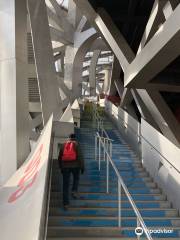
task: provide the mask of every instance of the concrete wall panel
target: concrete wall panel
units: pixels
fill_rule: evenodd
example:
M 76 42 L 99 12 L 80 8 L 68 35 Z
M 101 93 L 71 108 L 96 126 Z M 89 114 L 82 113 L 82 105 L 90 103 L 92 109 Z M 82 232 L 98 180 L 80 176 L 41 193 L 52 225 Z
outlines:
M 142 158 L 143 164 L 147 170 L 154 179 L 163 190 L 165 194 L 167 194 L 168 198 L 173 204 L 177 208 L 180 210 L 180 193 L 176 190 L 180 188 L 180 149 L 177 147 L 150 125 L 144 120 L 142 120 L 141 132 L 142 134 Z

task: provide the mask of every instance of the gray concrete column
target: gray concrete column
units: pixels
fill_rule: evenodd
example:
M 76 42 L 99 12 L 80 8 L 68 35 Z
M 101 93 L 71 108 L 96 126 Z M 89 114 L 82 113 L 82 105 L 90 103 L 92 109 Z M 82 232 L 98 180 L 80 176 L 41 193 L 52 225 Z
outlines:
M 110 85 L 112 71 L 110 69 L 107 69 L 103 70 L 103 71 L 105 75 L 104 80 L 104 85 L 103 89 L 105 94 L 109 95 Z
M 27 29 L 26 19 L 27 21 L 26 2 L 23 0 L 4 0 L 0 2 L 0 34 L 1 38 L 0 43 L 0 184 L 4 184 L 7 180 L 25 160 L 29 152 L 29 130 L 28 107 L 28 94 L 27 71 L 27 49 L 26 45 Z
M 58 85 L 58 81 L 56 75 L 52 46 L 48 21 L 46 5 L 44 0 L 28 0 L 28 11 L 30 19 L 31 30 L 32 34 L 33 43 L 35 58 L 36 67 L 38 79 L 40 90 L 40 96 L 42 108 L 43 120 L 44 125 L 48 120 L 51 114 L 54 113 L 54 119 L 58 119 L 62 113 L 62 105 Z
M 69 0 L 68 7 L 68 14 L 67 19 L 69 20 L 70 24 L 72 24 L 75 29 L 79 26 L 78 25 L 80 22 L 82 18 L 82 14 L 78 8 L 77 9 L 76 5 L 73 0 Z
M 100 50 L 95 50 L 93 53 L 93 54 L 90 65 L 89 72 L 89 77 L 90 91 L 90 95 L 95 96 L 96 94 L 96 68 L 97 62 L 101 52 Z
M 121 98 L 124 90 L 124 86 L 122 82 L 121 81 L 120 77 L 121 69 L 118 59 L 114 56 L 114 60 L 112 66 L 112 74 L 111 78 L 110 91 L 110 95 L 114 95 L 116 92 L 117 90 Z
M 75 56 L 76 50 L 75 52 L 74 46 L 67 46 L 66 49 L 65 54 L 65 58 L 64 75 L 64 82 L 69 89 L 70 90 L 72 90 L 72 84 L 73 68 L 73 61 Z
M 76 53 L 73 63 L 73 79 L 72 83 L 73 93 L 72 91 L 73 96 L 73 100 L 74 100 L 82 94 L 82 81 L 83 64 L 85 56 L 88 51 L 95 40 L 97 39 L 98 35 L 93 28 L 85 31 L 86 32 L 88 31 L 89 32 L 86 36 L 86 33 L 85 34 L 86 37 Z
M 93 43 L 97 38 L 98 36 L 93 28 L 91 28 L 83 32 L 75 32 L 74 46 L 67 46 L 65 54 L 65 65 L 64 82 L 70 90 L 74 89 L 73 90 L 68 96 L 71 102 L 73 102 L 77 97 L 81 96 L 82 92 L 82 80 L 83 64 L 85 56 L 87 52 L 90 48 Z

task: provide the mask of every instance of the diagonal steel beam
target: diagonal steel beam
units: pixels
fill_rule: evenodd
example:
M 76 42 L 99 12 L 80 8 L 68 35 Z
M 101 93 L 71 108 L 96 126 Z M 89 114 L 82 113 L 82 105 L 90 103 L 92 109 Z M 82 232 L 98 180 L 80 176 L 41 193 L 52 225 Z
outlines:
M 158 91 L 153 91 L 138 89 L 137 91 L 153 117 L 160 129 L 164 136 L 166 137 L 172 142 L 179 147 L 180 145 L 180 125 L 172 112 Z
M 121 69 L 120 65 L 117 58 L 115 56 L 114 59 L 112 66 L 111 84 L 110 89 L 110 95 L 114 94 L 113 93 L 114 86 L 115 88 L 118 92 L 120 97 L 122 97 L 123 92 L 124 90 L 124 86 L 120 78 L 120 74 L 122 70 Z
M 48 7 L 47 6 L 47 11 L 50 25 L 54 26 L 52 27 L 57 27 L 61 29 L 62 32 L 64 27 L 63 25 L 61 20 L 60 22 L 60 20 L 55 12 L 51 11 L 53 10 L 51 9 Z
M 87 21 L 86 17 L 84 16 L 83 15 L 77 27 L 76 31 L 78 32 L 82 32 L 85 25 L 86 25 Z
M 133 99 L 132 92 L 131 94 L 131 89 L 125 88 L 124 89 L 123 94 L 121 100 L 120 107 L 124 108 L 125 107 L 131 104 Z
M 148 123 L 149 123 L 155 128 L 158 130 L 160 130 L 157 124 L 153 118 L 151 114 L 148 109 L 148 108 L 143 101 L 140 96 L 136 89 L 131 89 L 131 92 L 135 101 L 137 107 L 141 115 L 141 118 L 145 119 Z
M 167 1 L 168 0 L 155 0 L 150 16 L 144 32 L 140 45 L 137 52 L 139 54 L 142 49 L 143 49 L 145 45 L 154 35 L 158 29 L 158 28 L 165 20 L 164 14 L 163 13 L 163 9 Z
M 86 17 L 91 24 L 95 27 L 97 31 L 101 33 L 101 35 L 103 38 L 108 44 L 118 59 L 123 70 L 124 71 L 125 71 L 134 58 L 134 54 L 132 50 L 122 35 L 119 31 L 119 30 L 115 25 L 108 14 L 103 9 L 99 9 L 97 13 L 95 11 L 89 2 L 90 1 L 78 0 L 74 0 L 74 1 L 79 8 Z
M 66 33 L 56 29 L 56 28 L 50 26 L 50 32 L 52 41 L 55 41 L 60 42 L 64 44 L 72 45 L 73 43 L 73 39 L 68 37 Z
M 179 4 L 173 13 L 161 27 L 156 33 L 152 39 L 151 39 L 128 67 L 125 72 L 125 86 L 128 87 L 144 88 L 145 84 L 148 82 L 167 66 L 175 59 L 179 56 L 180 52 L 180 46 L 179 42 L 180 36 L 180 6 Z
M 67 14 L 61 7 L 57 2 L 56 0 L 50 0 L 51 3 L 54 9 L 55 10 L 58 17 L 61 22 L 63 27 L 65 28 L 63 29 L 68 31 L 66 32 L 74 32 L 74 28 L 73 27 L 68 20 L 68 16 Z
M 124 71 L 125 71 L 134 58 L 134 54 L 133 52 L 126 41 L 123 36 L 113 22 L 111 18 L 104 9 L 99 9 L 98 11 L 98 15 L 95 20 L 95 22 L 101 33 L 104 37 L 106 41 L 111 48 L 118 59 L 123 70 Z
M 67 45 L 64 45 L 60 47 L 53 48 L 53 52 L 55 53 L 60 52 L 65 52 L 66 46 Z

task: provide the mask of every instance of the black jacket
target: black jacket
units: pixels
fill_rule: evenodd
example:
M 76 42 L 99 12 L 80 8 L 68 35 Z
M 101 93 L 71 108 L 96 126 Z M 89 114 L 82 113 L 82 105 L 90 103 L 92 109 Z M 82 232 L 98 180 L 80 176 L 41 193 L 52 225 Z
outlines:
M 77 154 L 77 159 L 74 161 L 62 161 L 62 157 L 65 144 L 65 143 L 61 145 L 59 154 L 58 159 L 60 169 L 63 170 L 65 168 L 77 168 L 81 169 L 82 173 L 84 170 L 84 161 L 83 157 L 81 153 L 80 147 L 77 141 L 76 140 L 75 150 Z

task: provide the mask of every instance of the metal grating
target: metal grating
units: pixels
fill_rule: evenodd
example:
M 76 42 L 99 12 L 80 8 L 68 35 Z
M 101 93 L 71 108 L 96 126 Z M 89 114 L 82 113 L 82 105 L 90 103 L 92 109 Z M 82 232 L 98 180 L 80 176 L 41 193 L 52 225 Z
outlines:
M 35 63 L 34 56 L 34 52 L 33 48 L 32 39 L 31 33 L 27 33 L 27 45 L 28 55 L 27 53 L 28 57 L 28 64 L 34 64 Z
M 40 102 L 40 98 L 39 89 L 37 78 L 28 78 L 28 82 L 29 96 L 29 102 Z

